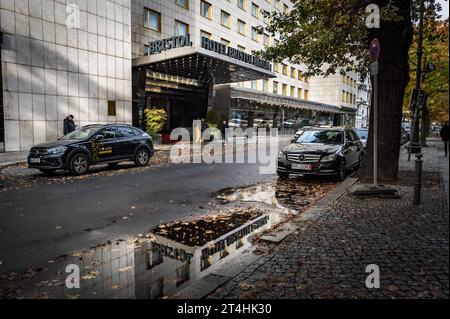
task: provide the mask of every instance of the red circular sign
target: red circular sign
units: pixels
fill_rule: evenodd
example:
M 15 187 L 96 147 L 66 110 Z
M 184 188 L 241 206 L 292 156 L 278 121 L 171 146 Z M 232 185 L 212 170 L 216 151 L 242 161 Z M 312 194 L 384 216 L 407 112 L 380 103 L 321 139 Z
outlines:
M 380 52 L 380 44 L 377 38 L 374 38 L 371 43 L 370 46 L 370 58 L 372 62 L 376 62 L 378 60 Z

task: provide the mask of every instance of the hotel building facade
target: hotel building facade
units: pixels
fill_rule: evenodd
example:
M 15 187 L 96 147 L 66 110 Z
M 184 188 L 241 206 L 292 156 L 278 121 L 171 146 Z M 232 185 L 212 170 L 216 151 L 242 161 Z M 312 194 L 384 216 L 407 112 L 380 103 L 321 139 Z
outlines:
M 300 125 L 317 124 L 353 125 L 358 93 L 356 74 L 338 75 L 325 78 L 304 76 L 305 66 L 286 63 L 274 63 L 256 58 L 252 52 L 276 44 L 277 39 L 258 31 L 257 27 L 266 24 L 262 11 L 289 11 L 293 3 L 285 0 L 24 0 L 0 0 L 1 89 L 0 108 L 0 148 L 6 151 L 26 150 L 34 144 L 54 139 L 62 135 L 62 122 L 67 115 L 74 114 L 77 126 L 98 123 L 125 123 L 143 127 L 144 109 L 149 108 L 163 108 L 168 112 L 167 132 L 176 127 L 191 127 L 193 120 L 205 118 L 208 111 L 215 110 L 231 127 L 260 128 L 278 127 L 282 133 L 290 134 Z

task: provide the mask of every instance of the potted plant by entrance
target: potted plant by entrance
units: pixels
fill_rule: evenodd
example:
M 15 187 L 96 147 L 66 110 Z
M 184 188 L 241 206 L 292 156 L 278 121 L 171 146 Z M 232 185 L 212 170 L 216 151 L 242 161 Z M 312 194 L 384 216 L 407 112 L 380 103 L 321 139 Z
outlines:
M 218 129 L 220 118 L 217 112 L 213 110 L 211 110 L 207 112 L 205 120 L 205 123 L 209 129 L 210 128 Z M 211 133 L 210 141 L 211 140 L 218 135 L 220 131 L 219 131 Z
M 146 109 L 145 111 L 146 129 L 148 134 L 151 135 L 154 144 L 158 145 L 161 144 L 161 132 L 164 128 L 166 124 L 167 120 L 167 112 L 163 109 Z

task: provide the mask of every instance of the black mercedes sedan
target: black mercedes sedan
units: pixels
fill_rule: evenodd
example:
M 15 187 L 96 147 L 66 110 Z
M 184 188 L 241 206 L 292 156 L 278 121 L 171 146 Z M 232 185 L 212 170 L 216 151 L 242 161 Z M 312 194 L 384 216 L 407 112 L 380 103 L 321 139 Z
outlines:
M 292 141 L 292 143 L 279 152 L 278 159 L 277 172 L 280 177 L 287 177 L 291 174 L 304 175 L 336 175 L 340 180 L 344 180 L 348 171 L 359 167 L 363 156 L 364 147 L 358 136 L 353 129 L 337 127 L 308 127 L 300 136 Z
M 69 170 L 72 174 L 79 175 L 87 173 L 91 165 L 102 164 L 107 164 L 113 167 L 122 161 L 133 160 L 137 166 L 146 166 L 154 153 L 153 145 L 151 137 L 143 131 L 137 128 L 131 126 L 114 124 L 115 125 L 89 125 L 70 133 L 55 141 L 37 145 L 31 148 L 28 158 L 28 167 L 38 169 L 45 173 L 50 173 L 60 169 L 65 170 Z

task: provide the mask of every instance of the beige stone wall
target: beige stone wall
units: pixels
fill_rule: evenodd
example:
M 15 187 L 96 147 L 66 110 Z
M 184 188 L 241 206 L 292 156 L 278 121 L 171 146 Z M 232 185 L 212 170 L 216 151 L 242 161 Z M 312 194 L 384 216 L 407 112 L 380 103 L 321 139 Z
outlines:
M 2 49 L 3 91 L 5 118 L 5 151 L 25 150 L 35 144 L 55 139 L 61 136 L 63 119 L 69 114 L 73 114 L 77 125 L 82 126 L 95 123 L 132 123 L 131 86 L 131 0 L 0 0 L 0 24 L 4 43 Z M 67 11 L 67 5 L 76 5 L 79 9 L 79 24 L 76 28 L 67 23 L 67 18 L 73 11 Z M 117 101 L 117 116 L 107 116 L 107 100 Z

